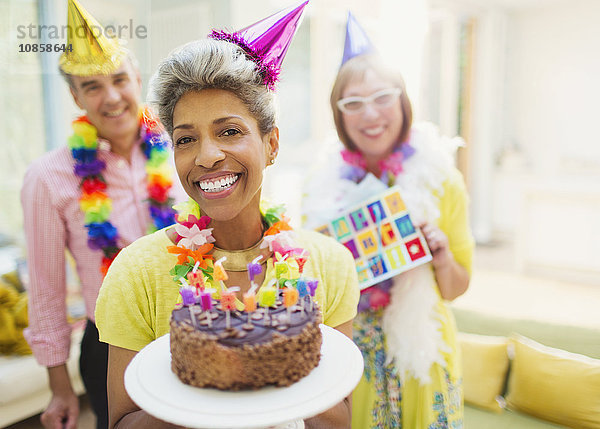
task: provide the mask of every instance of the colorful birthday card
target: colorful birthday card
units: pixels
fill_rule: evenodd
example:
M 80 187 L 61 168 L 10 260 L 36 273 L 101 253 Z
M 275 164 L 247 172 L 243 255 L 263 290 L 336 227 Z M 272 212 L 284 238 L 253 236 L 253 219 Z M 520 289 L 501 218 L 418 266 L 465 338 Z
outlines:
M 328 223 L 316 229 L 318 232 L 331 236 L 347 247 L 354 257 L 358 274 L 360 288 L 363 289 L 430 261 L 432 257 L 424 237 L 419 229 L 414 226 L 400 194 L 398 187 L 392 187 L 382 193 L 363 202 L 342 213 Z

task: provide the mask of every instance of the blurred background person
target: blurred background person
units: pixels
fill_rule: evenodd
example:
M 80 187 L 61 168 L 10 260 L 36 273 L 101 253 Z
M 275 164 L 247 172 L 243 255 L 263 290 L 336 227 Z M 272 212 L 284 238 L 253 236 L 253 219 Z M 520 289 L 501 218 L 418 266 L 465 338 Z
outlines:
M 462 176 L 455 167 L 451 151 L 456 149 L 456 142 L 441 138 L 432 124 L 413 125 L 411 104 L 401 74 L 387 67 L 353 16 L 349 13 L 343 60 L 331 93 L 331 106 L 338 135 L 344 146 L 309 183 L 303 205 L 307 224 L 316 227 L 333 219 L 338 212 L 386 190 L 388 186 L 398 186 L 413 222 L 420 225 L 434 260 L 362 291 L 358 314 L 354 326 L 354 341 L 360 346 L 365 362 L 365 373 L 353 396 L 353 428 L 402 428 L 462 427 L 463 413 L 460 362 L 453 317 L 446 303 L 463 294 L 468 289 L 474 241 L 469 227 L 467 194 Z
M 39 364 L 47 367 L 52 398 L 41 420 L 46 428 L 76 428 L 80 402 L 72 388 L 66 364 L 70 351 L 71 327 L 67 320 L 65 258 L 66 249 L 73 255 L 85 305 L 87 323 L 81 345 L 80 372 L 97 420 L 97 428 L 106 428 L 108 423 L 106 391 L 107 344 L 99 342 L 94 320 L 96 298 L 106 271 L 119 250 L 152 229 L 159 229 L 174 222 L 170 193 L 172 184 L 169 141 L 152 115 L 140 102 L 141 80 L 133 54 L 124 48 L 116 38 L 108 37 L 96 21 L 74 0 L 69 0 L 68 26 L 71 30 L 67 50 L 60 59 L 60 69 L 67 82 L 74 101 L 86 114 L 73 122 L 73 134 L 65 145 L 44 155 L 31 164 L 26 172 L 21 193 L 29 270 L 29 326 L 24 333 Z M 181 196 L 182 191 L 179 183 L 176 187 Z

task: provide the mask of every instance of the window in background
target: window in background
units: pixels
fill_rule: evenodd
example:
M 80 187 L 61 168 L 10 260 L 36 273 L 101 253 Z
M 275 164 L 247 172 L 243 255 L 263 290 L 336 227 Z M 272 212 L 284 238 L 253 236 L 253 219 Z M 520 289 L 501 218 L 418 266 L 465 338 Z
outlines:
M 426 37 L 423 60 L 422 86 L 420 92 L 421 102 L 419 110 L 415 114 L 415 119 L 429 121 L 435 124 L 439 124 L 440 120 L 440 107 L 441 57 L 440 53 L 441 49 L 442 29 L 441 21 L 437 19 L 433 19 L 430 23 L 429 31 Z
M 310 33 L 311 29 L 310 20 L 307 16 L 299 28 L 288 50 L 282 68 L 279 87 L 277 92 L 280 111 L 280 116 L 278 120 L 284 143 L 290 154 L 294 154 L 292 161 L 297 158 L 298 154 L 307 152 L 298 149 L 310 138 L 311 122 L 309 113 L 310 99 L 310 66 Z
M 463 174 L 467 183 L 469 180 L 469 147 L 468 142 L 471 142 L 471 115 L 473 68 L 473 28 L 474 24 L 471 19 L 460 24 L 459 55 L 459 81 L 457 115 L 457 134 L 461 136 L 468 144 L 459 150 L 457 154 L 457 167 Z
M 278 114 L 278 124 L 280 131 L 280 149 L 277 161 L 274 166 L 267 168 L 267 173 L 264 185 L 264 197 L 272 201 L 286 204 L 287 212 L 293 221 L 300 221 L 300 205 L 302 184 L 314 155 L 312 151 L 308 149 L 311 137 L 311 73 L 311 21 L 310 17 L 305 17 L 294 38 L 289 48 L 284 61 L 277 92 L 279 109 Z
M 33 41 L 18 38 L 17 26 L 38 25 L 38 2 L 34 0 L 0 2 L 0 16 L 8 17 L 8 27 L 4 27 L 0 34 L 0 76 L 1 87 L 0 94 L 0 127 L 2 131 L 0 165 L 0 201 L 2 201 L 0 213 L 0 235 L 5 235 L 13 239 L 21 239 L 22 219 L 19 195 L 23 176 L 30 162 L 45 153 L 44 116 L 42 98 L 42 88 L 40 54 L 23 52 L 19 52 L 19 44 Z
M 146 40 L 143 47 L 145 52 L 149 55 L 146 59 L 148 66 L 142 70 L 144 89 L 144 97 L 147 92 L 148 87 L 147 83 L 161 61 L 175 48 L 191 41 L 202 39 L 207 35 L 211 28 L 217 25 L 215 15 L 226 16 L 229 9 L 229 1 L 223 1 L 216 3 L 212 1 L 181 1 L 175 2 L 164 0 L 153 0 L 150 12 L 150 19 L 149 36 Z

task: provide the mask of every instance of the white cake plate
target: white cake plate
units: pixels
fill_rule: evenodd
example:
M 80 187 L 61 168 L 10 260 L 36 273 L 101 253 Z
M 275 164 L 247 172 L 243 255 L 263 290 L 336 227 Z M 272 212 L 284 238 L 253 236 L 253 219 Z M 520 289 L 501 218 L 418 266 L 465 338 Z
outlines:
M 335 329 L 320 324 L 323 337 L 320 364 L 308 375 L 289 387 L 265 387 L 258 390 L 231 392 L 214 389 L 192 387 L 181 382 L 171 370 L 170 343 L 168 334 L 161 337 L 146 346 L 133 358 L 126 370 L 124 380 L 127 393 L 139 407 L 160 420 L 192 428 L 236 429 L 247 428 L 262 428 L 281 425 L 282 428 L 304 428 L 301 419 L 312 417 L 334 406 L 350 393 L 358 383 L 363 371 L 363 359 L 360 351 L 350 339 Z

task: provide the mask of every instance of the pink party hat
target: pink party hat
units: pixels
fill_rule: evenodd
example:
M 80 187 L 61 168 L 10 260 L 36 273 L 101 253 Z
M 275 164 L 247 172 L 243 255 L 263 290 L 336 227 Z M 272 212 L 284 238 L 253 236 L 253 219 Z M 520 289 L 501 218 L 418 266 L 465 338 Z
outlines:
M 346 33 L 343 56 L 341 66 L 351 59 L 357 56 L 370 53 L 375 51 L 374 47 L 363 28 L 360 25 L 351 12 L 348 12 L 348 17 L 346 27 Z
M 287 8 L 243 29 L 232 33 L 221 31 L 213 30 L 208 37 L 218 40 L 225 40 L 239 45 L 246 53 L 250 59 L 256 63 L 266 85 L 269 89 L 274 90 L 285 54 L 301 22 L 304 9 L 309 0 L 304 0 L 298 4 Z

